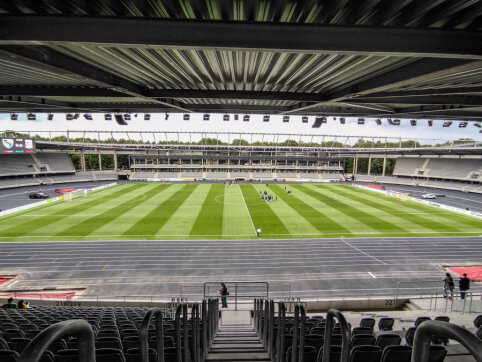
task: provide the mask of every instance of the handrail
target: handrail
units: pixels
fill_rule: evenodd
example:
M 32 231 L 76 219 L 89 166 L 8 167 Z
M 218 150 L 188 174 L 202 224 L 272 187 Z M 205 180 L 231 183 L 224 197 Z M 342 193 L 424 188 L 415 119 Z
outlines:
M 269 282 L 230 282 L 225 284 L 230 288 L 234 288 L 234 295 L 225 297 L 228 298 L 233 298 L 234 302 L 235 310 L 237 310 L 240 298 L 246 298 L 250 300 L 253 298 L 259 298 L 261 293 L 257 293 L 244 294 L 240 293 L 240 287 L 245 286 L 262 286 L 261 297 L 264 298 L 268 298 L 269 294 Z M 204 298 L 214 297 L 219 299 L 220 297 L 216 295 L 212 295 L 210 292 L 210 287 L 219 288 L 220 282 L 205 282 L 203 285 L 203 290 Z
M 291 356 L 291 362 L 304 362 L 304 346 L 305 336 L 306 320 L 306 316 L 305 309 L 301 303 L 295 304 L 295 313 L 293 331 L 293 336 Z M 299 331 L 299 348 L 298 345 L 298 329 Z
M 183 346 L 184 350 L 183 349 L 184 355 L 184 362 L 189 362 L 189 345 L 188 324 L 188 317 L 189 319 L 188 312 L 188 306 L 187 304 L 183 304 L 183 330 L 184 342 Z
M 193 346 L 193 362 L 199 362 L 200 358 L 200 343 L 199 339 L 200 337 L 199 331 L 200 333 L 199 326 L 199 303 L 193 303 L 191 311 L 192 338 L 193 338 L 192 344 Z
M 184 362 L 182 361 L 181 340 L 181 330 L 180 317 L 183 310 L 183 304 L 179 304 L 176 309 L 175 321 L 176 333 L 176 350 L 177 362 Z
M 157 362 L 165 362 L 164 349 L 164 342 L 163 319 L 163 311 L 159 308 L 153 308 L 148 311 L 144 317 L 142 324 L 139 330 L 140 354 L 140 362 L 148 362 L 149 360 L 148 350 L 149 346 L 149 334 L 148 332 L 150 323 L 152 318 L 155 317 L 156 325 L 156 342 Z
M 278 362 L 284 362 L 284 356 L 285 334 L 285 328 L 286 308 L 284 302 L 278 302 L 278 321 L 277 344 L 277 354 L 276 358 Z
M 207 304 L 206 300 L 203 300 L 201 306 L 202 329 L 202 361 L 203 361 L 207 358 L 208 348 L 208 317 Z
M 67 320 L 52 325 L 40 332 L 27 346 L 21 355 L 18 361 L 21 362 L 39 362 L 42 356 L 51 344 L 62 337 L 77 336 L 79 343 L 79 362 L 96 362 L 95 351 L 95 346 L 94 333 L 89 323 L 83 320 Z
M 268 346 L 267 351 L 271 359 L 274 355 L 273 347 L 274 341 L 274 305 L 275 305 L 273 300 L 269 300 L 268 330 Z
M 431 320 L 432 321 L 426 321 L 418 326 L 415 333 L 411 361 L 414 362 L 428 362 L 430 354 L 430 347 L 433 335 L 438 337 L 457 340 L 460 343 L 473 355 L 477 362 L 482 362 L 482 341 L 466 329 L 457 325 L 451 323 Z
M 351 332 L 349 328 L 345 318 L 341 312 L 335 309 L 330 309 L 327 313 L 325 329 L 324 337 L 323 356 L 323 362 L 330 362 L 331 339 L 333 324 L 333 319 L 337 318 L 341 328 L 342 334 L 342 349 L 341 353 L 340 362 L 349 362 L 351 343 Z

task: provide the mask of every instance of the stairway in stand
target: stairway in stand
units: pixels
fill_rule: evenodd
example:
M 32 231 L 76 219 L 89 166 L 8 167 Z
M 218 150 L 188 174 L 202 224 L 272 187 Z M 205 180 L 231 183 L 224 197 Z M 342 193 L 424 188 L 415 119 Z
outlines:
M 267 352 L 259 338 L 256 334 L 251 323 L 240 323 L 239 314 L 245 312 L 223 311 L 221 320 L 221 324 L 210 349 L 206 361 L 216 362 L 227 361 L 237 362 L 246 361 L 270 361 Z

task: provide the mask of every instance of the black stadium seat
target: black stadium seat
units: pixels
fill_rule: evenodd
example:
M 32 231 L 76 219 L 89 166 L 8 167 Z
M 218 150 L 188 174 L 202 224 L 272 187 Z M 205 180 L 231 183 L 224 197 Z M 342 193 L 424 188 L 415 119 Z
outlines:
M 305 346 L 304 349 L 304 362 L 316 362 L 317 360 L 317 351 L 315 347 L 311 346 Z M 286 362 L 290 362 L 291 361 L 292 347 L 290 346 L 287 351 L 286 354 Z
M 96 350 L 96 362 L 126 362 L 124 354 L 122 350 L 113 348 L 102 348 Z
M 113 337 L 98 337 L 96 341 L 96 348 L 110 348 L 123 349 L 122 344 L 119 338 Z
M 378 323 L 378 327 L 380 331 L 389 331 L 393 330 L 394 320 L 393 318 L 385 317 L 383 318 L 381 318 Z
M 17 361 L 20 356 L 20 355 L 18 352 L 10 350 L 2 350 L 4 349 L 0 350 L 0 361 L 3 362 L 17 362 Z
M 408 346 L 412 346 L 413 344 L 414 337 L 415 335 L 416 327 L 412 327 L 406 330 L 405 337 L 406 343 Z
M 367 334 L 369 335 L 373 334 L 373 330 L 369 327 L 354 327 L 352 331 L 352 336 L 357 335 L 363 334 Z
M 10 349 L 16 351 L 21 354 L 27 345 L 30 343 L 31 339 L 27 338 L 17 337 L 19 338 L 12 338 L 8 343 Z
M 361 346 L 356 346 L 351 349 L 350 356 L 350 362 L 379 362 L 382 354 L 382 350 L 377 346 L 363 345 Z
M 359 326 L 362 327 L 367 327 L 373 329 L 374 329 L 375 323 L 375 319 L 373 318 L 364 318 L 360 320 L 360 322 Z
M 433 320 L 448 322 L 450 322 L 450 318 L 447 316 L 438 316 Z
M 401 339 L 401 338 L 398 334 L 394 334 L 390 333 L 391 334 L 382 334 L 378 336 L 375 344 L 381 348 L 383 350 L 385 347 L 393 345 L 400 345 Z
M 388 346 L 384 348 L 382 353 L 381 362 L 410 362 L 411 360 L 412 346 L 396 345 L 391 345 L 393 346 Z
M 133 348 L 128 350 L 125 354 L 126 362 L 141 362 L 139 348 Z M 153 348 L 149 348 L 148 350 L 149 362 L 157 362 L 157 353 L 155 349 Z
M 418 317 L 415 321 L 415 327 L 418 327 L 421 323 L 425 322 L 423 321 L 431 320 L 431 318 L 426 316 L 422 316 L 424 317 Z
M 447 350 L 442 346 L 430 346 L 430 353 L 429 362 L 443 362 L 447 354 Z
M 482 326 L 482 314 L 480 315 L 479 315 L 475 318 L 473 322 L 475 327 L 478 328 Z
M 375 345 L 376 339 L 375 335 L 361 334 L 359 335 L 354 335 L 351 340 L 351 343 L 352 347 L 358 346 L 361 345 Z
M 330 362 L 339 362 L 341 358 L 341 346 L 336 345 L 332 345 L 330 348 Z M 317 362 L 321 362 L 323 360 L 322 355 L 323 357 L 323 349 L 322 347 L 318 353 Z

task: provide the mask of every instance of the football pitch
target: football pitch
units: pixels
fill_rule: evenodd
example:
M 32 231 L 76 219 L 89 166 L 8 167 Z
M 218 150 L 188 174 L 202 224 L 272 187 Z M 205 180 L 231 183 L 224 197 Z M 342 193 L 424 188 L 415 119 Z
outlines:
M 67 202 L 58 202 L 17 214 L 7 216 L 0 219 L 0 241 L 107 240 L 230 239 L 256 239 L 256 228 L 262 228 L 260 238 L 297 238 L 435 236 L 479 236 L 482 232 L 482 223 L 479 219 L 408 201 L 403 201 L 347 185 L 331 184 L 269 184 L 236 184 L 229 186 L 222 184 L 173 184 L 132 183 L 114 186 Z M 274 198 L 269 202 L 262 200 L 265 191 Z

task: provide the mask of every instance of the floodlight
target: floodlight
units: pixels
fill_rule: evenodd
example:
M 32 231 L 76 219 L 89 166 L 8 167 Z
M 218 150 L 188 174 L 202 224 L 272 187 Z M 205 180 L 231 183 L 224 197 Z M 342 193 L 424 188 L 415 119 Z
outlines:
M 66 120 L 68 121 L 72 121 L 74 119 L 74 115 L 70 113 L 66 114 Z
M 223 121 L 229 121 L 230 120 L 230 116 L 228 114 L 224 114 L 226 115 L 223 115 Z
M 105 121 L 111 121 L 112 119 L 112 114 L 108 113 L 104 115 Z
M 73 119 L 77 119 L 81 116 L 80 115 L 79 113 L 75 113 L 73 117 Z
M 250 118 L 250 115 L 244 115 L 243 118 L 244 123 L 245 122 L 249 122 Z
M 10 119 L 13 121 L 17 121 L 18 119 L 18 114 L 14 113 L 11 113 L 10 115 Z
M 91 114 L 89 113 L 83 115 L 86 120 L 92 121 L 93 119 Z
M 460 128 L 466 128 L 468 124 L 468 122 L 466 121 L 461 121 L 458 126 Z
M 433 120 L 428 120 L 428 124 L 430 128 L 431 127 L 433 126 Z
M 378 119 L 375 119 L 375 121 L 377 125 L 381 125 L 382 124 L 382 120 L 380 118 L 376 118 Z
M 50 113 L 47 115 L 47 120 L 52 121 L 54 117 L 54 114 Z
M 131 115 L 129 113 L 125 113 L 123 116 L 123 117 L 125 121 L 130 121 L 131 119 Z
M 149 121 L 151 117 L 151 114 L 149 113 L 145 113 L 144 115 L 144 119 L 145 121 Z
M 169 119 L 169 115 L 167 112 L 165 115 L 165 120 L 168 120 Z
M 33 121 L 36 120 L 36 115 L 32 113 L 28 113 L 30 114 L 27 114 L 27 118 L 29 121 Z
M 416 126 L 417 124 L 417 120 L 415 119 L 414 119 L 410 120 L 411 127 L 412 126 Z
M 270 116 L 269 115 L 265 115 L 264 117 L 263 115 L 263 122 L 269 122 L 270 118 Z
M 204 114 L 203 117 L 203 121 L 209 121 L 210 119 L 210 114 Z
M 289 116 L 285 115 L 284 117 L 283 115 L 283 121 L 284 123 L 288 123 L 289 121 Z
M 482 126 L 480 122 L 475 122 L 474 125 L 476 127 L 481 128 Z
M 358 125 L 364 125 L 365 121 L 365 119 L 363 118 L 358 118 Z
M 340 120 L 340 124 L 345 124 L 346 122 L 345 118 L 343 117 L 341 117 Z
M 185 121 L 189 121 L 190 119 L 190 114 L 184 114 L 183 117 L 184 122 Z
M 399 119 L 393 119 L 392 122 L 393 122 L 392 124 L 396 126 L 399 126 L 401 124 L 401 120 Z
M 308 116 L 302 116 L 302 123 L 308 123 L 309 119 Z
M 315 120 L 312 126 L 312 128 L 321 128 L 319 127 L 323 124 L 321 123 L 326 123 L 326 117 L 322 116 L 319 116 L 315 117 Z
M 239 115 L 237 114 L 234 115 L 234 120 L 237 121 L 239 120 Z
M 128 124 L 125 119 L 125 115 L 127 114 L 124 114 L 124 118 L 122 114 L 116 114 L 114 115 L 116 122 L 120 125 L 126 125 Z
M 452 123 L 452 121 L 444 121 L 443 126 L 444 127 L 450 127 Z

